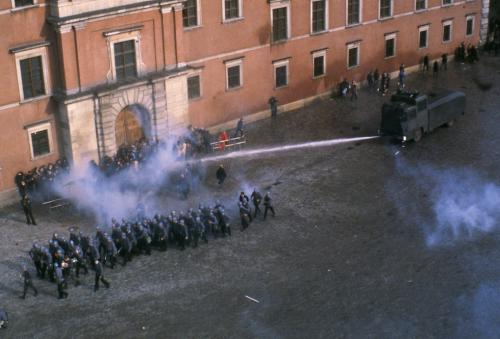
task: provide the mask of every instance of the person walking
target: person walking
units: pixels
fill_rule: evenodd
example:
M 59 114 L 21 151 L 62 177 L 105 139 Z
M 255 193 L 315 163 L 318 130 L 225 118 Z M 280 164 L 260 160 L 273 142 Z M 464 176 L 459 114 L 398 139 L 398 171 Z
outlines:
M 429 59 L 428 55 L 425 55 L 423 58 L 423 71 L 427 72 L 429 69 Z
M 33 290 L 35 298 L 38 294 L 38 293 L 37 289 L 34 286 L 32 282 L 32 279 L 30 274 L 26 267 L 27 266 L 23 266 L 22 276 L 24 283 L 23 291 L 23 295 L 20 297 L 23 299 L 25 299 L 28 288 L 30 288 Z
M 401 64 L 399 70 L 399 88 L 403 89 L 405 86 L 404 81 L 406 76 L 405 69 L 405 65 L 403 64 Z
M 438 76 L 439 69 L 439 65 L 437 59 L 435 62 L 434 60 L 433 67 L 433 76 L 436 77 Z
M 109 288 L 110 286 L 109 282 L 104 278 L 103 273 L 103 267 L 100 261 L 99 260 L 95 260 L 95 279 L 94 292 L 96 292 L 99 288 L 99 281 L 100 281 L 104 284 L 106 288 Z
M 442 55 L 442 65 L 441 65 L 444 70 L 447 70 L 447 66 L 448 58 L 446 53 L 445 53 L 443 54 Z

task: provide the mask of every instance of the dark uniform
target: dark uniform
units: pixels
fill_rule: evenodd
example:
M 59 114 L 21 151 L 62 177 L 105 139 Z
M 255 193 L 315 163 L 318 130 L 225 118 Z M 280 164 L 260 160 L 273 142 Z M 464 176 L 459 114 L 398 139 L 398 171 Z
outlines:
M 254 190 L 251 195 L 251 198 L 255 208 L 254 219 L 257 215 L 257 213 L 261 213 L 261 211 L 259 207 L 262 200 L 262 197 L 260 193 L 254 189 Z
M 29 254 L 33 261 L 36 269 L 37 275 L 38 277 L 42 277 L 42 256 L 41 249 L 39 245 L 35 243 L 36 244 L 33 244 L 32 248 L 29 252 Z
M 65 280 L 63 274 L 63 272 L 59 264 L 55 263 L 54 266 L 55 273 L 57 285 L 58 293 L 58 299 L 67 298 L 68 294 L 64 289 L 65 289 Z
M 28 226 L 30 224 L 36 225 L 36 222 L 33 216 L 32 211 L 31 201 L 27 195 L 24 195 L 23 199 L 21 201 L 21 205 L 26 217 Z
M 270 210 L 274 218 L 275 214 L 274 208 L 272 204 L 272 199 L 269 192 L 267 192 L 264 198 L 264 204 L 265 208 L 264 215 L 264 219 L 266 218 L 268 210 Z
M 227 176 L 227 174 L 222 164 L 221 164 L 217 170 L 216 173 L 216 177 L 218 181 L 218 184 L 221 185 L 223 184 Z
M 268 103 L 270 107 L 271 112 L 271 116 L 272 118 L 276 118 L 277 114 L 277 107 L 278 101 L 275 97 L 271 97 L 270 99 L 269 97 Z
M 24 285 L 22 299 L 25 299 L 26 294 L 28 289 L 29 288 L 33 289 L 34 293 L 35 298 L 36 297 L 38 293 L 32 282 L 31 276 L 29 272 L 27 271 L 26 267 L 23 267 L 22 278 L 23 276 L 24 281 Z
M 100 281 L 104 284 L 106 288 L 109 288 L 110 285 L 108 281 L 104 278 L 103 273 L 103 267 L 101 263 L 97 260 L 95 262 L 95 280 L 94 291 L 97 291 L 99 288 L 99 281 Z

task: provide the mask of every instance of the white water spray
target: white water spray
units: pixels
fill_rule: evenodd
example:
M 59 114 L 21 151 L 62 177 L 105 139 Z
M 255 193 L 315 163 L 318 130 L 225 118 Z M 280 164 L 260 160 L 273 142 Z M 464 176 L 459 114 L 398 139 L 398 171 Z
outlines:
M 240 151 L 237 151 L 221 155 L 202 158 L 201 161 L 204 162 L 217 161 L 222 159 L 243 157 L 248 156 L 248 157 L 270 153 L 274 153 L 287 151 L 299 149 L 310 148 L 323 147 L 353 142 L 364 141 L 374 139 L 379 137 L 377 136 L 371 136 L 367 137 L 343 138 L 312 142 L 309 142 L 297 144 L 280 146 Z

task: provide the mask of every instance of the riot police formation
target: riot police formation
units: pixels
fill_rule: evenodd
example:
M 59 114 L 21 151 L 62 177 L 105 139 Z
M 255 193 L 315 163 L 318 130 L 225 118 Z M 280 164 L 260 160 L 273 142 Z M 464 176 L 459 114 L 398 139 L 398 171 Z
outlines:
M 91 268 L 95 273 L 94 291 L 98 291 L 101 281 L 107 288 L 111 285 L 104 277 L 104 268 L 113 268 L 118 264 L 124 265 L 132 260 L 134 256 L 142 254 L 151 255 L 153 249 L 166 252 L 168 248 L 176 247 L 183 251 L 188 247 L 197 248 L 200 241 L 208 244 L 209 238 L 215 239 L 222 237 L 231 236 L 231 230 L 230 219 L 225 211 L 225 207 L 220 201 L 216 201 L 213 208 L 206 204 L 200 204 L 198 209 L 191 208 L 185 212 L 172 210 L 168 215 L 156 214 L 151 218 L 140 212 L 134 218 L 118 221 L 112 218 L 109 233 L 102 227 L 96 227 L 95 235 L 87 235 L 72 228 L 67 238 L 55 232 L 45 247 L 35 242 L 29 252 L 39 278 L 48 280 L 57 284 L 57 292 L 60 299 L 68 297 L 68 282 L 72 281 L 76 286 L 80 285 L 80 273 L 87 275 Z M 241 192 L 238 198 L 238 206 L 243 230 L 247 228 L 253 220 L 250 199 L 245 193 Z M 269 209 L 274 214 L 274 210 L 269 191 L 263 198 L 255 188 L 251 195 L 251 199 L 255 209 L 255 217 L 260 210 L 259 206 L 262 200 L 265 206 L 264 220 Z M 28 288 L 34 288 L 28 271 L 23 271 L 25 282 L 23 296 Z

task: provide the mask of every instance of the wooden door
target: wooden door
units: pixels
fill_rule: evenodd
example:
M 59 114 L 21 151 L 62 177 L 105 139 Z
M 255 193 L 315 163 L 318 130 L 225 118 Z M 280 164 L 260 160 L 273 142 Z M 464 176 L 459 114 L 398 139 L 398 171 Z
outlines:
M 115 128 L 116 143 L 117 147 L 118 147 L 124 144 L 131 144 L 144 137 L 144 132 L 142 127 L 139 121 L 135 116 L 133 112 L 128 109 L 125 109 L 121 112 L 120 112 L 116 119 Z

